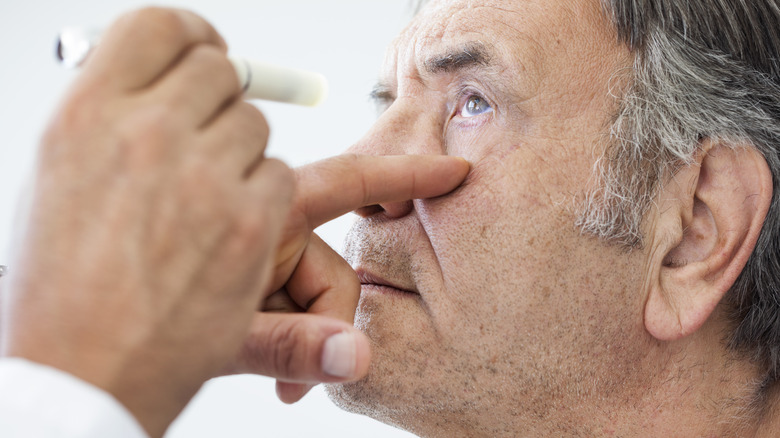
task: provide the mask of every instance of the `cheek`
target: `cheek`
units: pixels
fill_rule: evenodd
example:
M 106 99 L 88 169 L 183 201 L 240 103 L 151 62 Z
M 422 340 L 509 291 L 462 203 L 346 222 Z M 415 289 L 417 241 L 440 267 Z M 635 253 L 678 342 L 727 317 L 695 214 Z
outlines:
M 476 163 L 488 158 L 506 154 L 516 147 L 517 139 L 527 138 L 526 122 L 518 117 L 513 117 L 509 120 L 499 120 L 493 116 L 476 116 L 473 120 L 467 119 L 456 122 L 451 121 L 447 126 L 444 137 L 444 146 L 447 154 L 464 157 L 472 163 Z
M 442 275 L 443 298 L 437 302 L 437 317 L 443 333 L 451 333 L 457 337 L 474 337 L 502 343 L 505 338 L 501 334 L 516 333 L 522 323 L 518 317 L 527 314 L 529 309 L 540 307 L 549 296 L 535 291 L 551 290 L 555 286 L 548 284 L 556 279 L 551 276 L 554 266 L 560 266 L 562 256 L 556 250 L 562 246 L 557 241 L 567 221 L 561 217 L 560 207 L 551 203 L 548 196 L 539 190 L 534 179 L 499 170 L 497 166 L 512 164 L 483 162 L 475 167 L 466 184 L 450 196 L 419 203 L 418 213 L 434 248 Z

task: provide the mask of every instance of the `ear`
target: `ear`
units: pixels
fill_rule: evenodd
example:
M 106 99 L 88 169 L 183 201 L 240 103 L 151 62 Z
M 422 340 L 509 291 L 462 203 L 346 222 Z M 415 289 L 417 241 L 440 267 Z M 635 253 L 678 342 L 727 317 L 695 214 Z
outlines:
M 694 332 L 701 327 L 736 280 L 754 249 L 771 202 L 772 192 L 772 176 L 764 157 L 753 146 L 715 143 L 705 138 L 694 163 L 681 169 L 661 191 L 657 208 L 652 216 L 645 287 L 646 298 L 644 320 L 646 330 L 657 339 L 665 341 L 677 340 Z

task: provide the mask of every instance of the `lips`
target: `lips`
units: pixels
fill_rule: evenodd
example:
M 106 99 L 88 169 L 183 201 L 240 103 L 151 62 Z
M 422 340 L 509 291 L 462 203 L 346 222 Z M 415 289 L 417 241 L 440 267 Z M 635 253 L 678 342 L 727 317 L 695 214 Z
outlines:
M 410 288 L 406 288 L 398 284 L 383 278 L 378 275 L 362 268 L 355 269 L 362 288 L 371 288 L 376 290 L 379 292 L 419 295 L 417 291 Z

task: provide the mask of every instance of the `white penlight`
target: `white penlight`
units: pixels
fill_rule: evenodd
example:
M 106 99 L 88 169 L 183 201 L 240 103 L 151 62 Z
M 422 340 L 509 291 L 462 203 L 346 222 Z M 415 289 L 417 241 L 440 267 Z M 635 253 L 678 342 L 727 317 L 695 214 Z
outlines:
M 306 106 L 316 106 L 322 103 L 327 96 L 328 86 L 327 81 L 324 76 L 318 73 L 256 61 L 234 56 L 228 56 L 235 69 L 246 99 L 260 99 Z M 59 36 L 57 47 L 57 57 L 63 65 L 70 68 L 78 67 L 83 63 L 100 40 L 100 31 L 74 27 L 70 27 L 62 30 Z
M 316 106 L 323 102 L 327 96 L 328 86 L 327 81 L 324 76 L 318 73 L 270 64 L 265 62 L 253 61 L 238 57 L 228 56 L 238 75 L 239 81 L 243 86 L 245 97 L 249 99 L 258 99 L 275 101 L 307 106 Z

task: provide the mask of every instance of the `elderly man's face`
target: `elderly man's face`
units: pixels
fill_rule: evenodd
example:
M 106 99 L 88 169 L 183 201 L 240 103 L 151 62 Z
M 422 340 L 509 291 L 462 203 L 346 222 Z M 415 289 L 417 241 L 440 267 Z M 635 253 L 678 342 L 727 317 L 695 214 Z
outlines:
M 627 253 L 580 234 L 574 225 L 576 202 L 591 182 L 595 160 L 606 145 L 610 118 L 623 82 L 616 74 L 631 65 L 628 50 L 620 45 L 597 0 L 437 1 L 420 13 L 389 50 L 375 97 L 387 104 L 376 125 L 352 151 L 373 154 L 448 154 L 466 157 L 474 166 L 465 184 L 442 198 L 364 208 L 348 240 L 347 257 L 364 282 L 356 324 L 373 340 L 373 362 L 369 377 L 355 384 L 329 387 L 332 397 L 343 406 L 420 433 L 440 425 L 477 427 L 495 435 L 508 425 L 507 415 L 526 422 L 554 417 L 557 405 L 608 396 L 617 388 L 642 387 L 641 376 L 631 372 L 646 353 L 641 297 L 634 293 L 641 279 L 642 252 Z

